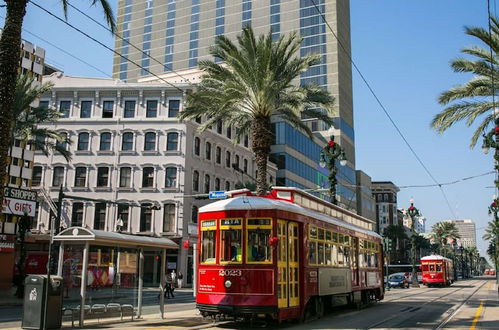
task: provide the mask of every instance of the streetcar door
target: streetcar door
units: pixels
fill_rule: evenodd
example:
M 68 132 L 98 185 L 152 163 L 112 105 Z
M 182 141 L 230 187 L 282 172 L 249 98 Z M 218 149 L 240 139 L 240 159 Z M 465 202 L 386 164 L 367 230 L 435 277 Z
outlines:
M 299 306 L 299 256 L 298 223 L 282 220 L 278 220 L 278 296 L 278 308 L 283 308 Z

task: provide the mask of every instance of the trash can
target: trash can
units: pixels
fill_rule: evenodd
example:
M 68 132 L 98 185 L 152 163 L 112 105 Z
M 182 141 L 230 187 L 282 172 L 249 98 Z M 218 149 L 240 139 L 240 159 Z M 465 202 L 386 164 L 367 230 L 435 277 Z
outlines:
M 50 282 L 48 286 L 48 294 L 47 301 L 45 301 L 45 292 L 47 280 L 47 275 L 29 275 L 25 281 L 25 292 L 23 309 L 22 328 L 27 329 L 43 329 L 45 316 L 46 316 L 45 329 L 57 329 L 61 327 L 62 319 L 62 299 L 63 287 L 62 278 L 57 276 L 50 276 Z M 47 307 L 45 310 L 45 303 L 47 303 Z

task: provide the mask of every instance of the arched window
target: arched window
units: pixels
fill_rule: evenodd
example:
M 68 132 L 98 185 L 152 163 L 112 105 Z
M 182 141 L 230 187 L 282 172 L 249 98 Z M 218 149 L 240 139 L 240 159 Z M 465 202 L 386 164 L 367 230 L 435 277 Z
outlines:
M 166 150 L 169 151 L 174 151 L 178 150 L 178 138 L 179 134 L 175 132 L 171 132 L 167 134 L 167 145 Z
M 111 140 L 112 136 L 111 133 L 107 132 L 103 133 L 102 133 L 100 137 L 100 146 L 99 150 L 104 151 L 110 151 L 111 149 Z
M 193 174 L 193 190 L 195 191 L 199 191 L 199 173 L 198 171 L 194 171 Z
M 89 150 L 89 134 L 90 133 L 84 132 L 78 134 L 78 141 L 77 150 Z
M 156 133 L 152 132 L 149 132 L 145 134 L 144 145 L 144 151 L 151 151 L 156 150 Z
M 218 120 L 217 123 L 217 127 L 216 129 L 218 134 L 222 134 L 223 130 L 223 124 L 221 120 Z
M 152 204 L 150 203 L 143 203 L 145 204 L 141 204 L 140 221 L 140 231 L 142 232 L 151 231 L 152 217 L 152 208 L 151 210 Z
M 215 191 L 219 191 L 221 188 L 221 182 L 219 178 L 215 178 Z
M 195 137 L 194 142 L 194 154 L 198 156 L 200 155 L 200 139 L 199 137 Z
M 62 132 L 60 133 L 62 140 L 60 141 L 56 141 L 56 146 L 60 148 L 66 150 L 68 149 L 68 142 L 67 144 L 68 137 L 68 133 L 64 132 Z
M 165 170 L 165 187 L 168 188 L 174 188 L 176 187 L 177 173 L 177 168 L 175 167 L 167 167 Z
M 383 197 L 385 199 L 383 200 L 387 202 L 388 200 L 388 194 L 385 193 Z
M 244 173 L 248 173 L 248 161 L 249 160 L 245 159 L 243 161 L 243 169 Z
M 231 186 L 229 181 L 226 181 L 225 184 L 225 191 L 230 191 L 231 189 L 230 188 Z
M 221 148 L 217 146 L 216 149 L 216 162 L 217 164 L 221 164 Z
M 204 193 L 209 193 L 210 189 L 210 177 L 207 173 L 205 176 L 204 187 Z
M 81 202 L 74 202 L 72 206 L 71 226 L 82 226 L 83 222 L 84 206 L 85 205 Z
M 133 150 L 133 146 L 134 134 L 131 132 L 124 132 L 122 136 L 122 150 L 125 151 L 129 150 Z
M 211 144 L 210 142 L 206 142 L 205 147 L 205 156 L 207 160 L 211 160 Z
M 240 159 L 239 155 L 235 155 L 234 166 L 237 170 L 240 170 Z
M 230 151 L 226 151 L 226 167 L 230 168 L 231 166 L 231 155 Z

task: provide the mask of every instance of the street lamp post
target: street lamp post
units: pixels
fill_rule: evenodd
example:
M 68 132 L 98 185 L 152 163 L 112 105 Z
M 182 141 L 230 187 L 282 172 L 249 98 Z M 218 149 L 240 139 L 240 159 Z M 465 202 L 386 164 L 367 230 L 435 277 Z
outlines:
M 413 206 L 414 202 L 411 198 L 410 203 L 411 203 L 410 207 L 407 209 L 407 213 L 411 219 L 411 226 L 412 238 L 411 236 L 412 244 L 411 248 L 412 256 L 412 286 L 415 287 L 420 287 L 419 282 L 417 277 L 416 262 L 416 232 L 415 223 L 416 219 L 415 218 L 420 215 L 420 214 L 419 210 L 415 207 Z
M 489 207 L 489 215 L 493 214 L 494 217 L 493 222 L 494 220 L 496 224 L 499 224 L 499 219 L 498 215 L 499 209 L 499 200 L 496 195 L 494 195 L 493 200 L 493 201 Z M 498 254 L 499 242 L 499 233 L 495 233 L 496 243 L 496 252 L 495 250 L 496 256 L 495 260 L 496 266 L 495 264 L 496 272 L 496 281 L 498 285 L 498 292 L 499 290 L 499 276 L 498 261 L 497 261 L 499 253 Z
M 337 172 L 336 159 L 340 161 L 340 166 L 345 166 L 347 161 L 344 150 L 334 141 L 334 127 L 331 127 L 328 131 L 330 138 L 327 145 L 321 150 L 319 165 L 325 169 L 326 165 L 330 172 L 328 179 L 330 186 L 330 198 L 332 203 L 336 205 L 337 204 L 336 193 L 336 189 L 337 181 L 336 176 Z

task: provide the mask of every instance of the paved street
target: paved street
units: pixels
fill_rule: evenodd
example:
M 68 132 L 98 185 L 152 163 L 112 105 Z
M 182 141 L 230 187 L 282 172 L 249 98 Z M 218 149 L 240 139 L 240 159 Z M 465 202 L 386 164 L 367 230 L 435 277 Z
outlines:
M 393 289 L 386 294 L 385 300 L 360 310 L 343 308 L 338 308 L 330 312 L 321 319 L 309 321 L 303 324 L 287 323 L 280 325 L 270 324 L 265 328 L 272 329 L 499 329 L 499 303 L 496 284 L 492 277 L 460 281 L 447 288 L 427 288 Z M 159 318 L 158 309 L 154 302 L 155 297 L 152 291 L 146 293 L 146 302 L 143 319 L 131 322 L 117 322 L 113 323 L 94 320 L 87 322 L 86 328 L 93 329 L 101 328 L 138 329 L 255 329 L 263 327 L 263 323 L 248 324 L 229 321 L 221 321 L 214 323 L 210 320 L 202 319 L 198 314 L 190 291 L 186 290 L 178 293 L 174 300 L 166 300 L 167 304 L 165 321 Z M 11 307 L 0 308 L 0 328 L 19 329 L 20 322 L 4 322 L 8 319 L 8 314 L 14 313 L 20 316 L 21 308 L 16 310 Z M 66 322 L 64 327 L 70 327 L 70 323 Z

